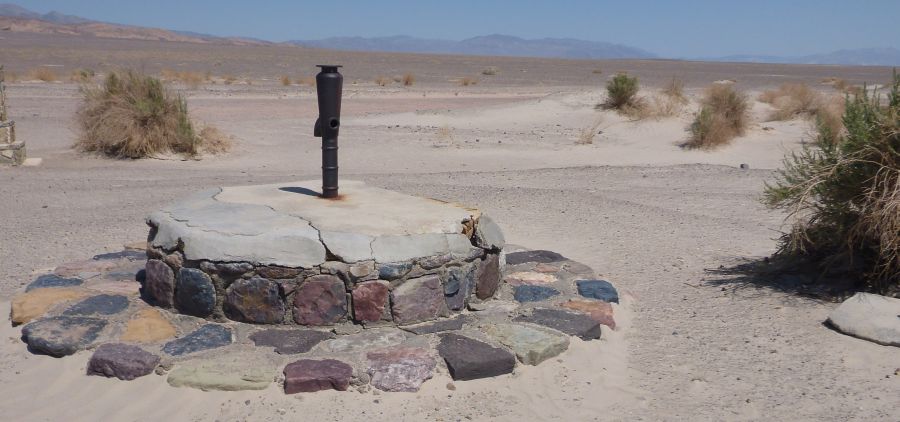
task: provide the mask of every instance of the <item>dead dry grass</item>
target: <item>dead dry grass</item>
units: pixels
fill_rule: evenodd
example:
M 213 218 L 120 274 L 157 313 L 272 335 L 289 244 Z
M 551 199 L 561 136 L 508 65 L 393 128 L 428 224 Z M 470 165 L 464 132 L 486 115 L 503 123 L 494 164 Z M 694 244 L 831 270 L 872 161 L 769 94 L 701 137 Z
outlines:
M 410 86 L 414 85 L 415 81 L 415 76 L 411 73 L 406 73 L 401 77 L 401 82 L 403 86 Z
M 142 158 L 171 153 L 194 157 L 205 152 L 222 152 L 228 149 L 230 141 L 215 129 L 208 126 L 198 134 L 190 118 L 186 102 L 183 97 L 168 90 L 160 79 L 130 71 L 110 72 L 101 86 L 82 86 L 84 99 L 75 116 L 81 131 L 74 147 L 85 152 L 94 152 L 117 158 Z
M 733 88 L 732 84 L 714 84 L 707 89 L 701 102 L 701 107 L 690 127 L 691 137 L 681 146 L 692 149 L 712 149 L 727 144 L 734 138 L 744 134 L 749 120 L 749 103 L 747 97 Z
M 774 109 L 767 119 L 778 121 L 788 120 L 798 118 L 807 118 L 819 122 L 835 134 L 840 134 L 843 130 L 842 116 L 844 112 L 844 97 L 840 94 L 824 94 L 804 84 L 792 83 L 781 85 L 778 89 L 763 91 L 758 98 L 759 101 L 770 104 Z M 843 81 L 839 79 L 834 83 Z
M 292 85 L 292 82 L 290 77 L 284 75 L 280 77 L 280 81 L 282 86 L 288 86 Z
M 582 129 L 579 134 L 578 140 L 575 141 L 576 145 L 587 145 L 592 144 L 595 137 L 599 132 L 599 128 L 602 123 L 602 119 L 597 119 L 594 123 L 587 127 Z
M 459 85 L 464 86 L 476 85 L 479 82 L 478 79 L 470 77 L 464 77 L 459 79 Z
M 83 83 L 90 82 L 97 75 L 94 71 L 90 69 L 76 69 L 71 72 L 69 79 L 72 82 L 79 83 Z
M 308 76 L 304 77 L 301 77 L 297 78 L 296 83 L 299 85 L 313 87 L 317 86 L 316 85 L 316 80 L 314 76 Z
M 374 82 L 378 85 L 383 87 L 388 85 L 391 84 L 392 80 L 390 78 L 382 76 L 380 76 L 376 78 Z
M 494 66 L 490 66 L 482 70 L 482 75 L 491 76 L 497 75 L 498 71 L 499 73 L 499 68 L 498 68 Z
M 38 67 L 32 69 L 28 71 L 27 75 L 27 79 L 31 80 L 35 80 L 45 82 L 54 82 L 58 81 L 59 77 L 52 69 L 45 67 Z
M 160 73 L 161 78 L 165 81 L 170 82 L 179 82 L 187 86 L 192 89 L 197 89 L 201 85 L 208 80 L 209 76 L 205 73 L 189 71 L 176 71 L 169 69 L 163 69 Z

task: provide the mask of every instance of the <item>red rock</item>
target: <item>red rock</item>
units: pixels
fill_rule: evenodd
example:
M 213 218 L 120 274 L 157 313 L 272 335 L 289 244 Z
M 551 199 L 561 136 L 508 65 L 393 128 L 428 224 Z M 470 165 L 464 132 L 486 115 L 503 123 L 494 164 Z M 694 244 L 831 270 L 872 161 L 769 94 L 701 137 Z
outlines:
M 319 326 L 324 325 L 330 325 L 340 321 L 346 317 L 348 308 L 344 283 L 339 278 L 329 275 L 316 275 L 308 278 L 295 290 L 293 312 L 295 322 L 299 324 Z
M 173 270 L 165 263 L 159 260 L 152 259 L 147 261 L 145 273 L 144 294 L 156 304 L 163 307 L 172 307 L 174 303 L 175 276 Z
M 354 320 L 361 322 L 375 322 L 384 319 L 388 308 L 389 290 L 389 284 L 384 281 L 377 280 L 364 282 L 356 285 L 352 292 L 352 297 Z
M 478 263 L 476 271 L 476 298 L 483 300 L 493 297 L 499 287 L 500 281 L 499 254 L 489 254 Z
M 616 329 L 616 324 L 613 315 L 613 309 L 611 304 L 605 301 L 593 300 L 574 300 L 574 299 L 563 303 L 559 306 L 586 314 L 599 323 L 607 326 L 612 329 Z
M 314 360 L 310 359 L 304 359 L 288 364 L 284 370 L 284 388 L 286 394 L 293 394 L 301 392 L 312 392 L 331 389 L 345 392 L 349 386 L 353 370 L 351 366 L 343 362 L 333 359 Z

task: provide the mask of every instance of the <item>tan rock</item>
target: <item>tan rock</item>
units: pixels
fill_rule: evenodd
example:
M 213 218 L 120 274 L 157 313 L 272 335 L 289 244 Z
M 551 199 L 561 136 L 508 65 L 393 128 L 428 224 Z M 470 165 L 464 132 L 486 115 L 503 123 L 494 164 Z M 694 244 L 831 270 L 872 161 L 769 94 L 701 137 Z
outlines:
M 105 272 L 114 270 L 122 264 L 123 260 L 97 260 L 90 259 L 86 260 L 65 263 L 57 267 L 54 271 L 55 274 L 64 277 L 72 277 L 77 276 L 82 273 L 88 273 Z
M 53 307 L 58 304 L 83 298 L 89 294 L 85 291 L 80 289 L 62 288 L 39 288 L 20 295 L 13 299 L 11 306 L 10 318 L 13 325 L 23 324 L 28 322 L 43 315 Z
M 505 282 L 513 286 L 526 285 L 539 285 L 555 283 L 558 279 L 553 275 L 535 272 L 518 272 L 507 275 L 504 279 Z
M 133 318 L 127 322 L 123 333 L 120 339 L 122 342 L 139 343 L 155 343 L 175 337 L 176 333 L 175 327 L 156 309 L 148 308 L 137 312 Z
M 558 266 L 556 266 L 544 263 L 539 263 L 535 266 L 534 271 L 542 273 L 555 273 L 561 270 Z
M 614 330 L 616 326 L 613 314 L 613 309 L 611 304 L 605 301 L 593 300 L 578 300 L 574 299 L 563 303 L 559 306 L 572 310 L 586 314 L 599 323 L 607 326 Z
M 126 250 L 140 251 L 144 251 L 146 250 L 148 246 L 148 242 L 146 241 L 141 241 L 137 242 L 134 242 L 123 245 Z

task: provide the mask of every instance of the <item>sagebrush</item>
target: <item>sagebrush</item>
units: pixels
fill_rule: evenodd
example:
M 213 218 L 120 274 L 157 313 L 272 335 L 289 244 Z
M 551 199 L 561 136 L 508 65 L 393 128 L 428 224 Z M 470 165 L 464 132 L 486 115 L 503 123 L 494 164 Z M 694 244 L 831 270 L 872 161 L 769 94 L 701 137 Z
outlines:
M 766 186 L 765 202 L 769 207 L 787 209 L 791 230 L 781 236 L 776 256 L 813 264 L 820 269 L 820 280 L 830 280 L 834 276 L 854 279 L 860 283 L 857 287 L 897 295 L 900 288 L 900 176 L 900 79 L 895 70 L 891 89 L 886 104 L 878 94 L 869 95 L 865 89 L 847 98 L 843 118 L 844 133 L 836 133 L 822 123 L 815 142 L 787 158 L 776 182 Z
M 212 153 L 221 152 L 227 149 L 228 140 L 217 131 L 208 130 L 198 135 L 190 118 L 186 101 L 182 96 L 169 91 L 160 79 L 130 71 L 110 72 L 100 86 L 83 85 L 81 89 L 84 99 L 76 115 L 81 132 L 76 144 L 77 149 L 87 152 L 97 152 L 115 158 L 141 158 L 170 153 L 194 156 L 205 152 Z
M 736 90 L 729 84 L 713 84 L 707 90 L 701 101 L 701 107 L 690 127 L 690 138 L 682 146 L 689 148 L 710 149 L 726 144 L 735 137 L 743 135 L 749 119 L 749 104 L 746 96 Z
M 637 77 L 631 77 L 624 73 L 619 73 L 607 82 L 606 88 L 607 92 L 607 99 L 601 104 L 601 108 L 621 110 L 628 108 L 637 106 L 638 99 L 637 94 L 639 90 L 639 83 Z

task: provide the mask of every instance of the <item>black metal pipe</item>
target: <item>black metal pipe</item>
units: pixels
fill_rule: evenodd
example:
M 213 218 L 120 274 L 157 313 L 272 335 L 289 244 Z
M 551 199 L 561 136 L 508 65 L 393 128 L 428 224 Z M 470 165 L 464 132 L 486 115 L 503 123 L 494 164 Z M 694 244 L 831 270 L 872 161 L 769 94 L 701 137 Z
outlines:
M 338 194 L 338 135 L 340 124 L 340 114 L 343 76 L 338 72 L 339 65 L 318 65 L 321 69 L 316 78 L 319 113 L 314 130 L 314 136 L 322 138 L 322 171 L 323 177 L 322 198 L 336 198 Z

